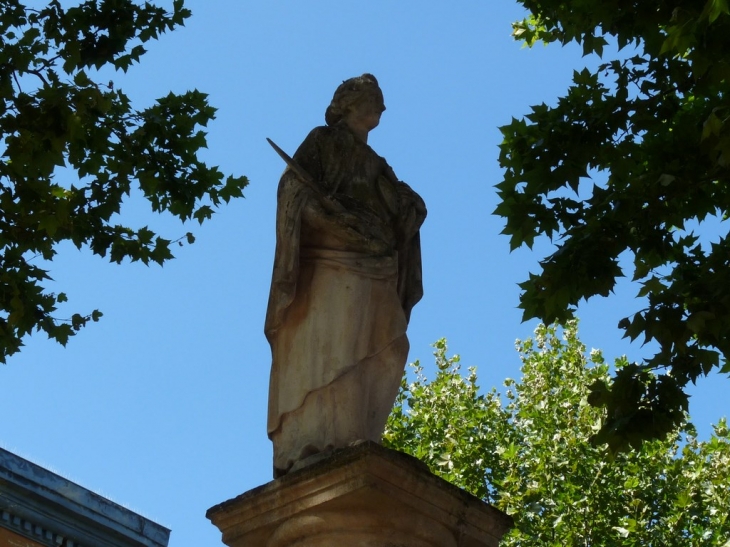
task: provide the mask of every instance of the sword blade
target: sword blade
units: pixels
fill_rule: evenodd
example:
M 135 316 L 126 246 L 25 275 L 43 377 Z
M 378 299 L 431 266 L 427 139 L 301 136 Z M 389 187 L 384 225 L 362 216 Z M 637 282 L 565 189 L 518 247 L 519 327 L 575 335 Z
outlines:
M 298 165 L 294 159 L 290 157 L 287 153 L 269 138 L 266 138 L 267 141 L 277 153 L 294 172 L 304 182 L 315 189 L 319 191 L 313 178 L 302 168 Z

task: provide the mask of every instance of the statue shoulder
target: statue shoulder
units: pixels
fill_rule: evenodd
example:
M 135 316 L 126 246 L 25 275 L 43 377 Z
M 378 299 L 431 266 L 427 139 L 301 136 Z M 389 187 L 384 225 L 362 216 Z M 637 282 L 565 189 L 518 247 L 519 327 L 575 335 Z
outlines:
M 339 124 L 334 126 L 317 126 L 310 131 L 305 140 L 312 140 L 323 141 L 335 139 L 340 140 L 348 136 L 352 136 L 350 131 L 345 130 Z
M 341 127 L 337 126 L 317 126 L 311 130 L 300 146 L 297 152 L 298 154 L 305 153 L 309 154 L 316 153 L 321 153 L 325 150 L 334 146 L 345 144 L 353 138 L 349 131 L 343 131 Z

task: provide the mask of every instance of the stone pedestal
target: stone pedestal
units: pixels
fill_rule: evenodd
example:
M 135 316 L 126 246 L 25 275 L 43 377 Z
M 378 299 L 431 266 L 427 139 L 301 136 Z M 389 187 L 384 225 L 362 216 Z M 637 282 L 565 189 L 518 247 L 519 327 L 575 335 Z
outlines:
M 363 444 L 337 451 L 330 457 L 208 509 L 207 516 L 221 531 L 223 544 L 231 547 L 497 547 L 500 539 L 513 523 L 509 516 L 430 473 L 426 466 L 414 458 L 382 447 L 374 443 Z

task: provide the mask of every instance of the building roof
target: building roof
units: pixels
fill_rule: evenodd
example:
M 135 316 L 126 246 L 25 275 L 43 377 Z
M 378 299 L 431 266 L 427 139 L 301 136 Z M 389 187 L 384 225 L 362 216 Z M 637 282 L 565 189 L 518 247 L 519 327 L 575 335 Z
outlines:
M 0 448 L 0 526 L 39 544 L 57 547 L 167 547 L 170 530 L 95 493 L 12 453 Z

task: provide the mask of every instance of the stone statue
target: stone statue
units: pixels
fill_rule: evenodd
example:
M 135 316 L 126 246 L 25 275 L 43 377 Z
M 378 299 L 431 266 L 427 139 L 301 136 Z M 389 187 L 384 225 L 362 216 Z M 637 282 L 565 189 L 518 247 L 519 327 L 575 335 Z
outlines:
M 347 80 L 338 87 L 324 117 L 327 125 L 313 129 L 298 149 L 279 182 L 276 227 L 276 249 L 265 331 L 272 353 L 267 432 L 274 445 L 274 477 L 287 473 L 297 461 L 299 467 L 328 452 L 362 440 L 381 441 L 383 429 L 399 388 L 409 348 L 406 330 L 412 307 L 423 297 L 419 229 L 427 214 L 424 202 L 408 185 L 398 180 L 390 166 L 366 144 L 369 131 L 377 126 L 385 106 L 377 80 L 369 74 Z

